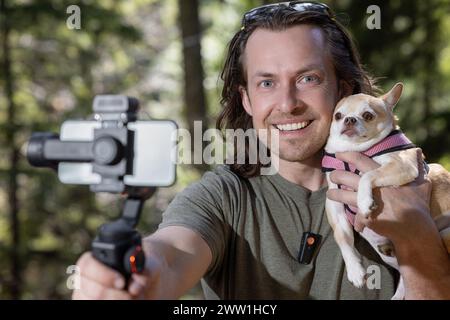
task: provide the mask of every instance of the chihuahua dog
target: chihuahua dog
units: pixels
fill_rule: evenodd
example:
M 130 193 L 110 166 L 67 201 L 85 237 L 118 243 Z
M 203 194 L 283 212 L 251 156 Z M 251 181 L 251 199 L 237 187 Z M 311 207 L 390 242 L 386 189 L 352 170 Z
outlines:
M 398 82 L 389 92 L 379 97 L 375 97 L 364 94 L 356 94 L 344 98 L 336 105 L 322 164 L 323 169 L 326 173 L 329 188 L 346 188 L 345 186 L 337 185 L 330 181 L 330 172 L 336 169 L 341 169 L 361 174 L 349 164 L 336 159 L 334 153 L 339 152 L 354 151 L 363 153 L 381 165 L 378 169 L 362 173 L 357 192 L 357 209 L 329 199 L 326 200 L 326 211 L 329 222 L 333 229 L 335 239 L 340 248 L 347 270 L 348 280 L 357 287 L 362 287 L 365 282 L 365 271 L 362 265 L 360 255 L 354 246 L 353 223 L 357 210 L 366 217 L 378 207 L 373 198 L 372 188 L 403 185 L 413 181 L 418 177 L 421 168 L 425 169 L 432 184 L 432 190 L 430 206 L 431 215 L 440 229 L 440 233 L 448 252 L 450 253 L 450 226 L 440 225 L 440 221 L 446 220 L 444 215 L 450 215 L 450 173 L 438 164 L 427 164 L 423 162 L 421 152 L 399 129 L 393 109 L 400 98 L 404 85 Z M 380 255 L 385 262 L 395 268 L 399 269 L 393 246 L 388 239 L 377 234 L 366 227 L 361 234 Z M 403 299 L 405 291 L 401 277 L 399 284 L 393 299 Z

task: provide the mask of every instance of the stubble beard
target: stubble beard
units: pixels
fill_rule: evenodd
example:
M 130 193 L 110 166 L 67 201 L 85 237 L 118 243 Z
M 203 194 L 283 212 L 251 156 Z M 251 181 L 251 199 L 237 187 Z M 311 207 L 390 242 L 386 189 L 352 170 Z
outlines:
M 292 162 L 301 162 L 316 156 L 320 152 L 322 152 L 322 150 L 325 145 L 327 139 L 327 135 L 322 134 L 320 135 L 316 135 L 314 138 L 306 140 L 298 139 L 300 138 L 281 141 L 280 140 L 279 157 L 282 160 Z

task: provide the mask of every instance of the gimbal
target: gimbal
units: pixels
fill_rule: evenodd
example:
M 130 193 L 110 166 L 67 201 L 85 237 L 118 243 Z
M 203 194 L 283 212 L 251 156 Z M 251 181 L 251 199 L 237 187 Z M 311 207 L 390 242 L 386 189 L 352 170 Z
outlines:
M 80 127 L 84 130 L 75 130 L 72 126 L 69 133 L 70 139 L 61 132 L 61 140 L 58 134 L 48 133 L 33 133 L 27 147 L 27 157 L 30 164 L 39 167 L 48 167 L 62 171 L 63 165 L 74 163 L 79 167 L 78 163 L 87 163 L 90 167 L 90 175 L 96 178 L 96 183 L 88 182 L 92 191 L 97 192 L 126 193 L 127 197 L 124 202 L 121 216 L 117 220 L 104 224 L 98 229 L 98 233 L 92 244 L 93 256 L 108 266 L 120 272 L 128 280 L 132 273 L 139 273 L 144 269 L 145 259 L 141 237 L 135 228 L 138 223 L 144 202 L 153 194 L 156 189 L 152 184 L 148 184 L 144 181 L 137 185 L 127 184 L 125 176 L 139 177 L 132 165 L 150 161 L 145 160 L 138 162 L 136 156 L 137 150 L 135 139 L 140 134 L 140 141 L 144 141 L 140 147 L 140 155 L 143 156 L 148 148 L 144 138 L 149 135 L 145 129 L 159 128 L 160 123 L 154 125 L 151 121 L 141 122 L 140 126 L 135 126 L 139 104 L 137 99 L 119 95 L 95 96 L 93 107 L 95 121 L 80 121 Z M 77 177 L 78 170 L 71 175 Z M 140 133 L 139 128 L 144 128 Z

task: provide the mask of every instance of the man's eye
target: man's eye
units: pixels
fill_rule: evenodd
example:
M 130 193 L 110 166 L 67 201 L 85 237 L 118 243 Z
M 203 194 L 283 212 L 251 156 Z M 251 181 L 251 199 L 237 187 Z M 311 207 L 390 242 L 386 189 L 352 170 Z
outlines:
M 269 88 L 273 86 L 273 81 L 269 80 L 265 80 L 260 82 L 260 87 L 267 88 Z
M 303 77 L 302 77 L 299 82 L 303 83 L 307 83 L 316 82 L 318 81 L 318 77 L 312 75 L 308 75 Z

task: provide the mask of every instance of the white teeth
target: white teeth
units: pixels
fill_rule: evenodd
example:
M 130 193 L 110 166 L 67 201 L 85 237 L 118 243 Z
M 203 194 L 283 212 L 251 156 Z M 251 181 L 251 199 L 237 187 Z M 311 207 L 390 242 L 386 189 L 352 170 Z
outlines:
M 309 125 L 310 121 L 304 121 L 304 122 L 288 124 L 283 124 L 275 125 L 279 130 L 284 131 L 290 131 L 295 130 L 302 129 L 308 125 Z

